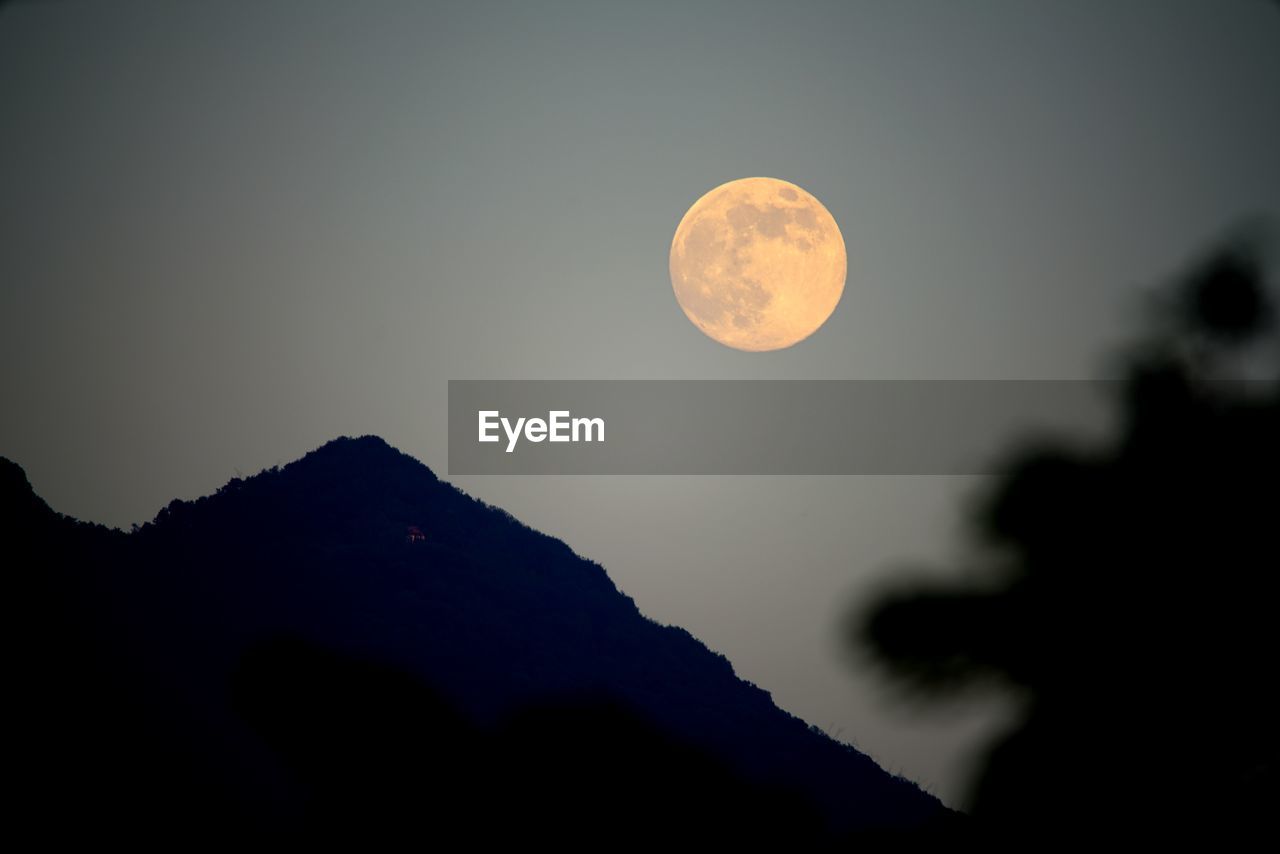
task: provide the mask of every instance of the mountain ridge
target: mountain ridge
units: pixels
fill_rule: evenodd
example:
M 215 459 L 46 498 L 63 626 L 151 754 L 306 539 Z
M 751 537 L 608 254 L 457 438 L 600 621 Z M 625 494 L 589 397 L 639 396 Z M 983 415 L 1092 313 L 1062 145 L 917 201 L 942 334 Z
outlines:
M 576 554 L 568 545 L 441 480 L 425 465 L 372 435 L 334 439 L 290 463 L 231 481 L 208 496 L 171 502 L 150 521 L 127 534 L 78 522 L 48 509 L 21 476 L 28 498 L 16 494 L 15 464 L 0 476 L 5 501 L 44 519 L 5 534 L 33 545 L 57 591 L 74 591 L 77 603 L 64 618 L 74 634 L 85 620 L 108 673 L 122 672 L 185 742 L 211 737 L 232 744 L 215 774 L 234 790 L 247 768 L 257 776 L 264 754 L 225 693 L 248 654 L 267 639 L 283 636 L 397 670 L 430 687 L 471 726 L 500 727 L 522 708 L 613 704 L 674 743 L 693 745 L 749 783 L 801 794 L 836 831 L 924 826 L 946 813 L 935 798 L 777 706 L 767 691 L 738 676 L 729 660 L 680 627 L 662 625 L 641 613 L 599 564 Z M 271 797 L 248 799 L 253 809 L 273 811 Z

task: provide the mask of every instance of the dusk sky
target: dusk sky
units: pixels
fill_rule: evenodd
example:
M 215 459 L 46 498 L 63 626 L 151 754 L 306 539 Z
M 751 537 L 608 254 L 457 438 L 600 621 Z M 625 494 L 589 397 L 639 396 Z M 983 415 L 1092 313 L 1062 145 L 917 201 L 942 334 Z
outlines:
M 25 468 L 37 492 L 58 511 L 117 527 L 148 520 L 168 501 L 211 493 L 232 477 L 290 461 L 338 435 L 377 434 L 447 478 L 446 384 L 449 379 L 1065 379 L 1106 376 L 1109 355 L 1141 315 L 1142 297 L 1250 217 L 1280 214 L 1280 9 L 1265 0 L 1036 2 L 248 3 L 68 2 L 6 3 L 0 16 L 0 451 Z M 897 565 L 954 557 L 978 477 L 474 477 L 448 479 L 595 560 L 651 618 L 685 627 L 789 709 L 955 804 L 966 788 L 966 761 L 1000 718 L 999 704 L 973 704 L 948 715 L 913 711 L 842 648 L 840 620 Z M 710 188 L 747 175 L 780 177 L 813 193 L 837 221 L 848 251 L 847 287 L 832 317 L 809 339 L 777 352 L 741 353 L 705 337 L 680 311 L 667 270 L 672 236 L 685 211 Z

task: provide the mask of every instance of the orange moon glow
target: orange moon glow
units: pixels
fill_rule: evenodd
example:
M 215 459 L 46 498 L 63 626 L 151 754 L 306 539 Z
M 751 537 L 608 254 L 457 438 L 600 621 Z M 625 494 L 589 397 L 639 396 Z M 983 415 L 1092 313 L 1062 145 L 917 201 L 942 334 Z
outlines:
M 847 266 L 845 244 L 834 218 L 816 198 L 795 184 L 769 177 L 751 177 L 725 183 L 699 198 L 679 222 L 670 251 L 670 273 L 676 297 L 685 314 L 705 334 L 726 346 L 747 351 L 769 351 L 791 346 L 814 333 L 833 312 L 843 293 Z

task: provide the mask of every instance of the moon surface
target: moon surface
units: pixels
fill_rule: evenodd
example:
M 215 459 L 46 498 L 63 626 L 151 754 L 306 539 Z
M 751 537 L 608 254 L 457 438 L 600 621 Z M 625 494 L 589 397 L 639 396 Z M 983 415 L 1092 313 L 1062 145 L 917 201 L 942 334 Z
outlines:
M 679 222 L 670 249 L 670 273 L 675 295 L 686 316 L 705 334 L 726 346 L 747 351 L 766 351 L 787 348 L 807 338 L 827 321 L 843 294 L 847 268 L 845 242 L 833 217 L 815 197 L 796 185 L 775 178 L 751 177 L 724 183 L 699 198 Z

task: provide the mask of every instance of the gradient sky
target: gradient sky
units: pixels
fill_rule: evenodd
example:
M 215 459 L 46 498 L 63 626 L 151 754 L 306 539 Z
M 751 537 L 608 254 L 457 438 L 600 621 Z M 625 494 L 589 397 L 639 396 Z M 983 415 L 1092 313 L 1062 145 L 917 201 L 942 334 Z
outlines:
M 1245 216 L 1280 212 L 1280 12 L 1264 0 L 1037 2 L 626 3 L 66 2 L 7 4 L 0 13 L 0 453 L 23 465 L 36 488 L 57 510 L 119 527 L 149 519 L 170 499 L 208 494 L 232 476 L 291 460 L 337 435 L 374 433 L 445 473 L 446 380 L 550 378 L 1086 378 L 1107 372 L 1107 351 L 1137 319 L 1141 292 L 1179 269 Z M 974 477 L 471 478 L 454 481 L 597 560 L 650 617 L 687 627 L 788 708 L 958 804 L 968 757 L 1000 718 L 992 703 L 927 716 L 895 702 L 870 670 L 852 666 L 838 643 L 839 618 L 896 564 L 956 554 L 964 503 L 983 483 Z M 760 355 L 729 350 L 700 334 L 677 307 L 666 270 L 671 235 L 687 207 L 714 185 L 747 175 L 772 175 L 806 187 L 836 216 L 850 252 L 845 297 L 826 327 L 793 349 Z

